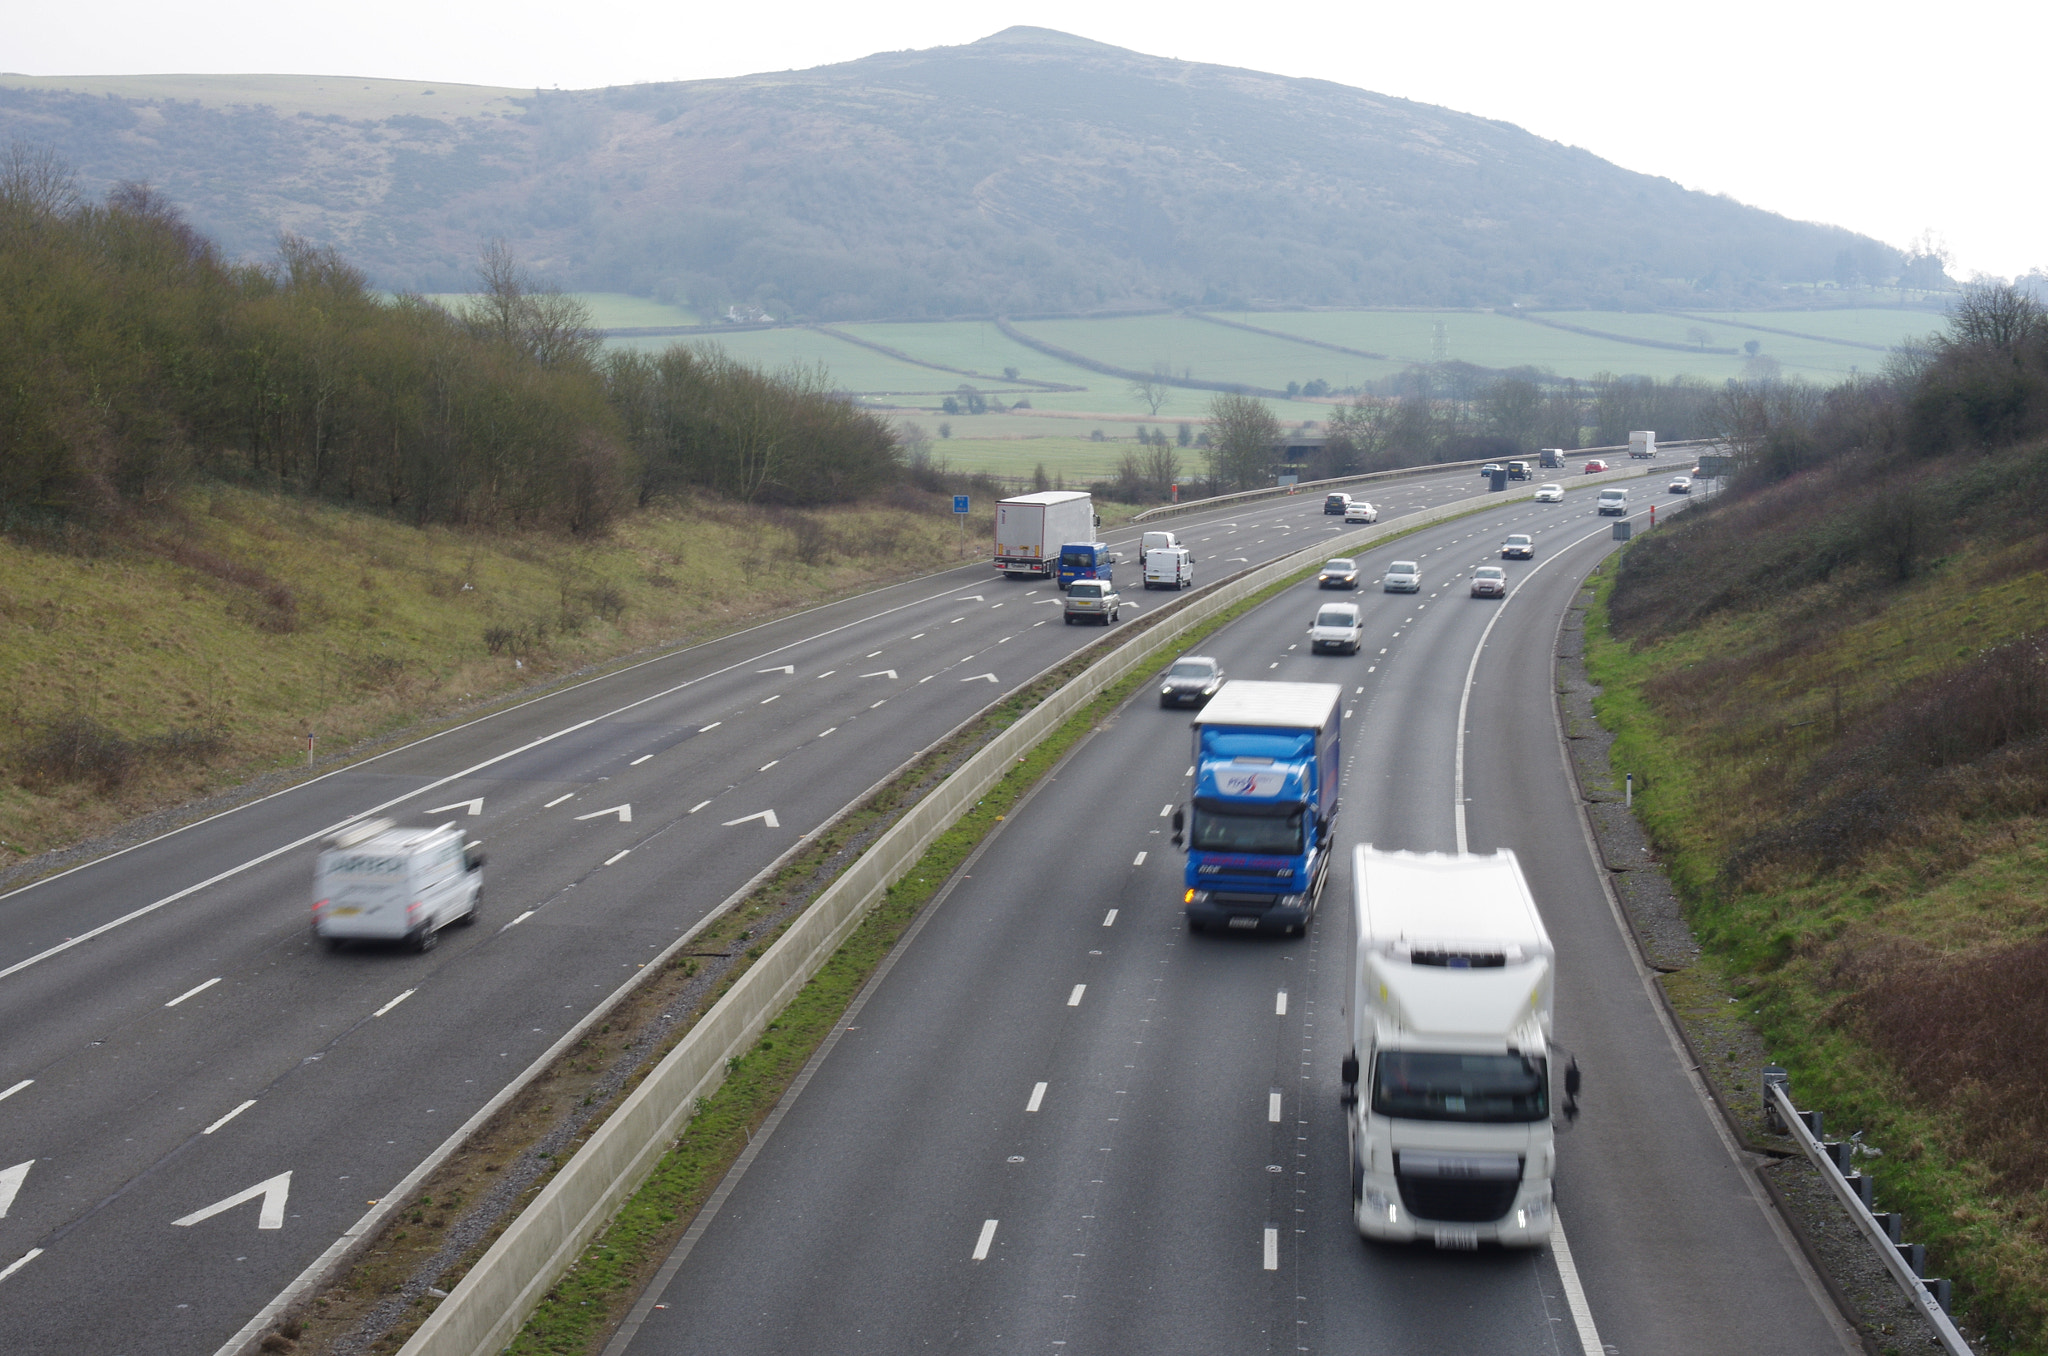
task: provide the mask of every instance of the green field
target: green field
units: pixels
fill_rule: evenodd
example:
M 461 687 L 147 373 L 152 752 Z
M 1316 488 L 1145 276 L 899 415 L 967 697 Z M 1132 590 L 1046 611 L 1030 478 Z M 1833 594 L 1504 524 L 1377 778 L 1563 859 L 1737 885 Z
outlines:
M 1697 313 L 1710 328 L 1716 323 L 1731 327 L 1731 335 L 1739 335 L 1735 342 L 1747 337 L 1776 337 L 1758 334 L 1749 327 L 1762 327 L 1825 338 L 1834 338 L 1889 347 L 1909 339 L 1916 340 L 1945 327 L 1945 313 L 1924 308 L 1873 307 L 1821 310 Z

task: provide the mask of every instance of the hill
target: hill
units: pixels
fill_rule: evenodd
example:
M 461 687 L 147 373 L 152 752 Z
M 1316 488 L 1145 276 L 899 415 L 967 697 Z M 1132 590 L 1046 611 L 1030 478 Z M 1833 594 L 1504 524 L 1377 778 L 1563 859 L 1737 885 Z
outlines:
M 1013 28 L 964 46 L 882 54 L 812 70 L 589 91 L 525 92 L 324 77 L 0 78 L 0 136 L 46 143 L 79 169 L 87 188 L 146 179 L 235 254 L 266 255 L 281 228 L 340 249 L 386 287 L 465 288 L 480 240 L 501 235 L 542 275 L 565 286 L 651 295 L 709 312 L 737 304 L 813 319 L 1036 313 L 1193 304 L 1377 305 L 1742 306 L 1781 296 L 1786 284 L 1887 282 L 1903 267 L 1897 251 L 1849 231 L 1787 219 L 1620 167 L 1505 124 L 1326 82 L 1158 58 L 1042 29 Z

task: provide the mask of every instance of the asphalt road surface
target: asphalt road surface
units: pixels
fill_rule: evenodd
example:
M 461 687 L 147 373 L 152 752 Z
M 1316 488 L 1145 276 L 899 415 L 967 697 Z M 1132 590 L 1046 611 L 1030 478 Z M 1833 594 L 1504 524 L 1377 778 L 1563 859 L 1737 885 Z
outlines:
M 606 1356 L 940 1350 L 1075 1353 L 1724 1353 L 1860 1351 L 1732 1151 L 1664 1025 L 1603 888 L 1564 762 L 1553 711 L 1551 660 L 1559 617 L 1612 534 L 1581 493 L 1559 506 L 1517 505 L 1418 534 L 1372 557 L 1420 557 L 1426 574 L 1419 596 L 1360 591 L 1369 641 L 1357 657 L 1311 656 L 1303 635 L 1318 598 L 1311 581 L 1203 642 L 1235 677 L 1343 683 L 1347 695 L 1340 841 L 1414 850 L 1516 850 L 1559 950 L 1557 1038 L 1586 1069 L 1585 1116 L 1560 1136 L 1559 1205 L 1568 1249 L 1461 1253 L 1363 1244 L 1352 1227 L 1338 1080 L 1351 949 L 1347 851 L 1304 939 L 1189 935 L 1180 914 L 1181 874 L 1166 817 L 1187 795 L 1189 722 L 1142 693 L 1087 740 L 1001 827 L 850 1017 L 719 1212 L 679 1252 Z M 1537 534 L 1536 559 L 1511 563 L 1508 601 L 1470 599 L 1468 574 L 1513 530 Z
M 14 1356 L 212 1353 L 481 1106 L 605 996 L 781 852 L 946 729 L 1100 634 L 1059 624 L 1059 595 L 1049 582 L 1003 581 L 982 560 L 676 652 L 442 733 L 0 898 L 0 1349 Z M 373 811 L 411 824 L 461 823 L 490 853 L 480 926 L 451 929 L 428 955 L 364 945 L 329 955 L 308 930 L 312 861 L 326 832 Z M 1199 584 L 1344 530 L 1307 495 L 1184 517 L 1168 524 L 1193 547 Z M 1386 516 L 1475 494 L 1478 480 L 1463 471 L 1385 484 Z M 1127 617 L 1171 598 L 1127 586 Z M 1133 528 L 1108 534 L 1133 580 Z

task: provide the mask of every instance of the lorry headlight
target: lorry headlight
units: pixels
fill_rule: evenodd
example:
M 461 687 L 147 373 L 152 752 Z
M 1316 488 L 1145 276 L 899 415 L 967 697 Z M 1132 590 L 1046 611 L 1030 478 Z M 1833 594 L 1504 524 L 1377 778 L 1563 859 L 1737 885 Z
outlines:
M 1279 906 L 1285 908 L 1299 908 L 1304 906 L 1307 896 L 1302 894 L 1282 895 L 1277 902 Z
M 1384 1212 L 1389 1224 L 1397 1222 L 1398 1206 L 1384 1192 L 1376 1187 L 1368 1186 L 1364 1193 L 1364 1200 L 1368 1209 L 1376 1213 Z

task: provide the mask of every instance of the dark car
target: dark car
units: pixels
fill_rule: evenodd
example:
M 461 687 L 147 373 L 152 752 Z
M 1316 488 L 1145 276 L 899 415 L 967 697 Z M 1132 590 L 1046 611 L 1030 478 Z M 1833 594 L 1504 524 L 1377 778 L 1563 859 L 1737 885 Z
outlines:
M 1356 562 L 1347 558 L 1336 558 L 1326 563 L 1318 574 L 1318 588 L 1339 588 L 1355 590 L 1358 586 L 1358 568 Z
M 1162 707 L 1174 707 L 1186 705 L 1201 706 L 1213 696 L 1225 680 L 1225 673 L 1216 659 L 1207 656 L 1189 655 L 1176 660 L 1167 672 L 1162 683 L 1159 700 Z
M 1325 515 L 1343 515 L 1349 506 L 1350 498 L 1348 494 L 1340 493 L 1330 493 L 1326 498 L 1323 511 Z

